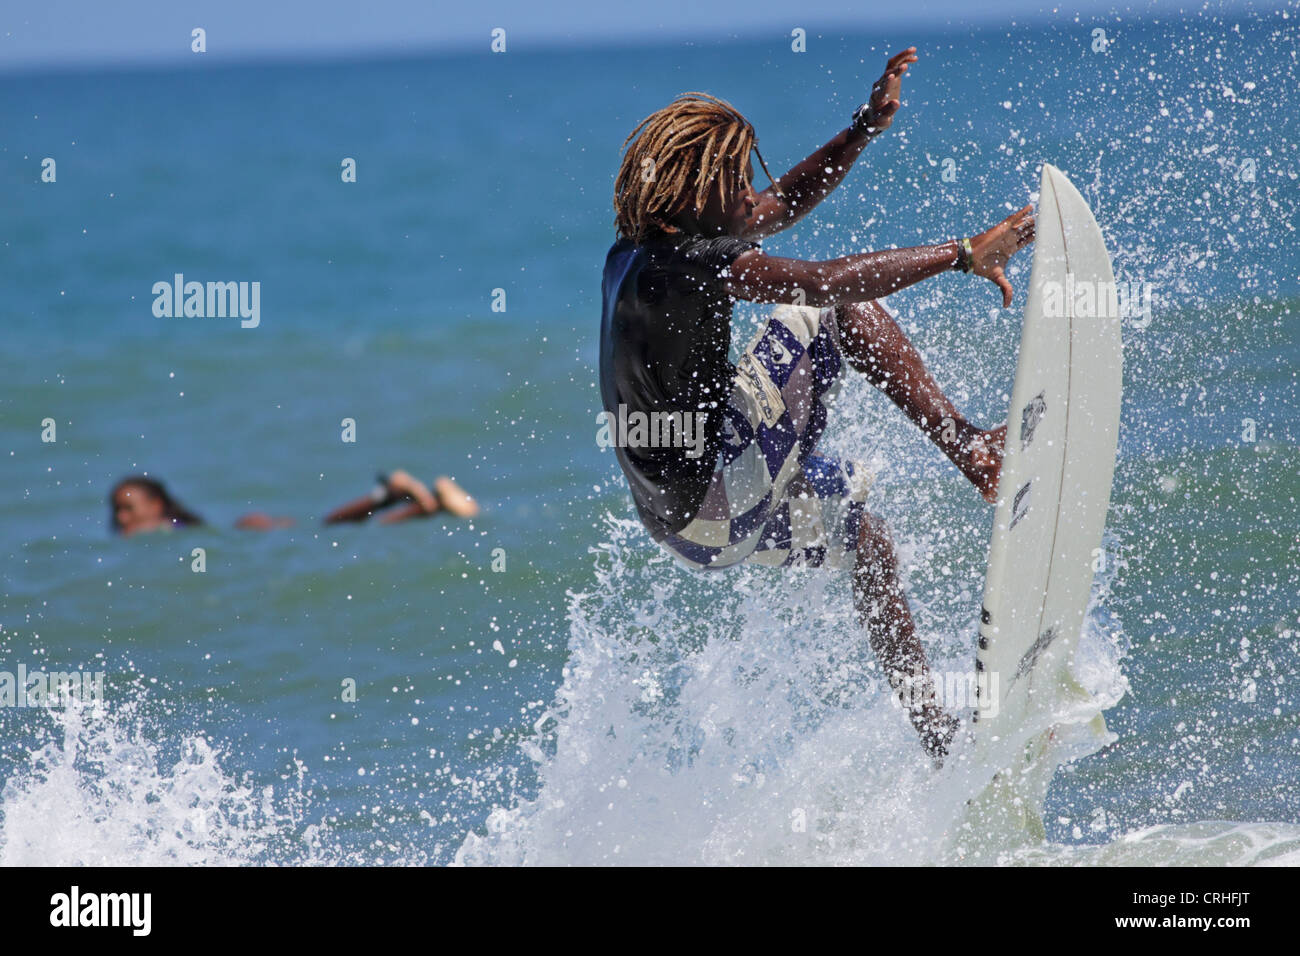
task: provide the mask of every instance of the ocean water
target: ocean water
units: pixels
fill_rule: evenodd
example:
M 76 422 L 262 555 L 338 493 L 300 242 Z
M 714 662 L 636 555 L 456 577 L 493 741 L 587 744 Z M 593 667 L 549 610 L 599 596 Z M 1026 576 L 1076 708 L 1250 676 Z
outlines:
M 0 75 L 0 263 L 6 291 L 0 309 L 0 669 L 103 671 L 102 708 L 0 708 L 0 863 L 880 863 L 972 861 L 954 842 L 971 781 L 928 769 L 901 714 L 888 704 L 852 615 L 846 580 L 820 572 L 687 575 L 661 556 L 638 525 L 615 461 L 594 442 L 600 266 L 612 237 L 611 188 L 621 141 L 639 120 L 680 92 L 702 88 L 732 100 L 755 123 L 769 167 L 788 167 L 843 126 L 892 51 L 920 47 L 896 126 L 868 149 L 838 194 L 769 250 L 812 258 L 975 233 L 1031 199 L 1044 160 L 1065 169 L 1095 208 L 1121 281 L 1150 285 L 1152 307 L 1126 324 L 1126 390 L 1107 551 L 1077 664 L 1114 736 L 1057 771 L 1044 804 L 1045 841 L 984 846 L 978 859 L 1022 864 L 1296 862 L 1300 853 L 1300 392 L 1296 16 L 1201 13 L 1192 18 L 1071 20 L 944 32 L 813 32 L 802 55 L 784 37 L 386 60 Z M 826 438 L 830 450 L 868 461 L 880 474 L 871 504 L 893 527 L 917 621 L 934 661 L 970 667 L 991 513 L 884 398 L 849 380 Z M 1018 302 L 1001 311 L 992 287 L 947 275 L 890 299 L 944 387 L 975 419 L 993 422 L 1006 408 L 1029 256 L 1011 269 Z M 483 504 L 478 519 L 322 528 L 319 518 L 393 468 L 453 476 Z M 108 533 L 106 496 L 115 479 L 140 470 L 161 476 L 206 526 L 122 541 Z M 154 317 L 152 285 L 179 272 L 193 280 L 260 282 L 261 319 Z M 259 535 L 232 527 L 250 509 L 294 518 L 294 527 Z M 741 305 L 733 338 L 743 342 L 763 311 Z M 340 181 L 343 158 L 357 160 L 357 183 Z M 40 182 L 44 158 L 57 161 L 57 182 Z

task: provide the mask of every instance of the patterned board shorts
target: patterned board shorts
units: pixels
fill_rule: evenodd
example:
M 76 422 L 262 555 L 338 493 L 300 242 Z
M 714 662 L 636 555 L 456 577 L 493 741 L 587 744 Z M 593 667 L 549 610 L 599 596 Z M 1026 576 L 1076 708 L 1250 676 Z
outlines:
M 659 542 L 681 564 L 692 569 L 722 569 L 745 561 L 771 566 L 852 567 L 867 493 L 874 477 L 861 463 L 816 455 L 815 446 L 827 424 L 827 407 L 839 390 L 843 360 L 834 309 L 779 305 L 741 357 L 723 425 L 723 445 L 709 489 L 692 522 Z

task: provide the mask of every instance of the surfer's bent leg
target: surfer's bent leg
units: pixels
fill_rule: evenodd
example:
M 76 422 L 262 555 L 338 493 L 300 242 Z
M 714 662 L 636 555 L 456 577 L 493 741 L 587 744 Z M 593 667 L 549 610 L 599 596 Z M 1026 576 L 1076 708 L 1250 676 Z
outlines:
M 867 513 L 865 501 L 874 476 L 863 463 L 821 455 L 816 450 L 847 360 L 834 310 L 780 305 L 741 356 L 735 387 L 725 410 L 722 449 L 713 479 L 695 518 L 682 530 L 656 539 L 680 563 L 691 569 L 719 569 L 743 562 L 779 567 L 822 567 L 852 569 L 855 604 L 874 651 L 893 689 L 903 692 L 909 679 L 924 687 L 928 679 L 925 658 L 898 580 L 894 550 L 883 522 Z M 929 754 L 941 758 L 955 729 L 956 719 L 943 714 L 935 703 L 914 696 L 919 708 L 909 716 Z
M 1005 437 L 1005 425 L 986 431 L 971 424 L 942 391 L 917 351 L 889 311 L 878 300 L 838 306 L 836 312 L 843 349 L 850 364 L 893 401 L 944 453 L 988 501 L 994 501 L 1000 469 L 1000 451 Z
M 908 709 L 909 719 L 919 734 L 924 748 L 933 758 L 942 759 L 956 730 L 957 719 L 941 710 L 934 698 L 924 650 L 917 636 L 906 598 L 897 574 L 897 561 L 892 541 L 884 520 L 868 512 L 859 525 L 857 559 L 853 574 L 853 595 L 860 622 L 891 687 Z

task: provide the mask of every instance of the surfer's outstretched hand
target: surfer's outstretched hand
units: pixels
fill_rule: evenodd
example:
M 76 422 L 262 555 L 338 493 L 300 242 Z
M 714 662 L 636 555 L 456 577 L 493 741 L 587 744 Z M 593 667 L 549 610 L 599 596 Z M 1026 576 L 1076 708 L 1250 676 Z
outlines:
M 1031 205 L 1027 205 L 987 231 L 971 238 L 971 271 L 994 282 L 1003 291 L 1003 307 L 1009 307 L 1012 301 L 1013 289 L 1004 272 L 1004 267 L 1014 253 L 1033 242 L 1035 237 L 1035 221 Z
M 861 106 L 855 116 L 855 126 L 872 136 L 892 125 L 893 116 L 901 106 L 901 80 L 911 64 L 917 61 L 916 48 L 910 47 L 891 57 L 885 71 L 873 86 L 869 101 Z

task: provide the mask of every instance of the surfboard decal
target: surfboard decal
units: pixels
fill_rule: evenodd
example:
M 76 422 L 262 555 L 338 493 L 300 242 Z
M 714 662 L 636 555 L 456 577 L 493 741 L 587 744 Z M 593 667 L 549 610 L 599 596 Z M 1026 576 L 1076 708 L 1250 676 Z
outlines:
M 1022 657 L 1012 678 L 1012 683 L 1029 672 L 1032 681 L 1032 671 L 1042 653 L 1057 637 L 1059 630 L 1055 625 L 1042 632 Z
M 1032 440 L 1037 426 L 1041 422 L 1046 411 L 1045 393 L 1041 392 L 1022 409 L 1020 438 L 1022 451 L 1028 448 Z
M 1008 529 L 1013 529 L 1025 516 L 1028 512 L 1029 508 L 1029 503 L 1028 499 L 1032 484 L 1032 481 L 1026 483 L 1017 493 L 1014 499 L 1012 509 L 1013 516 L 1009 524 Z

